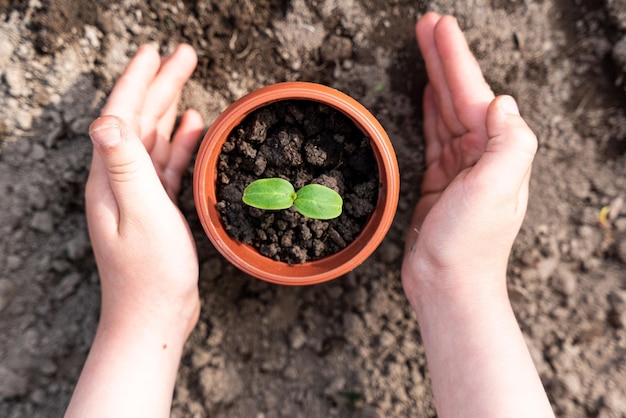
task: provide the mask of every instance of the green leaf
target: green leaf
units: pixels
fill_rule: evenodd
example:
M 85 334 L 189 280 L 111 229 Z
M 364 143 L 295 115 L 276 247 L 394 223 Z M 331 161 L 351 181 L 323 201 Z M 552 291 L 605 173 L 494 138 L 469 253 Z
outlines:
M 244 203 L 257 208 L 269 210 L 275 210 L 286 209 L 292 206 L 296 195 L 293 186 L 286 180 L 279 178 L 269 178 L 267 179 L 259 179 L 249 184 L 244 190 L 242 199 Z
M 326 220 L 338 217 L 342 212 L 343 201 L 340 195 L 331 189 L 327 187 L 317 184 L 311 184 L 305 186 L 298 190 L 294 204 L 297 211 L 310 218 Z
M 357 401 L 361 400 L 364 398 L 362 393 L 357 391 L 350 390 L 348 391 L 341 391 L 337 393 L 342 396 L 347 400 L 349 404 L 354 405 L 355 405 Z

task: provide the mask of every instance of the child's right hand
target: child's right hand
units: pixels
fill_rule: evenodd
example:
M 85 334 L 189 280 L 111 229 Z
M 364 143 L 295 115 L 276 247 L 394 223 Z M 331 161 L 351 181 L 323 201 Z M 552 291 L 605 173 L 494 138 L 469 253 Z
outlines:
M 421 198 L 417 206 L 407 240 L 402 276 L 405 292 L 416 313 L 428 362 L 438 416 L 523 417 L 554 417 L 550 405 L 509 302 L 506 289 L 506 268 L 511 248 L 526 211 L 531 167 L 537 146 L 536 138 L 519 114 L 515 101 L 509 96 L 494 97 L 455 20 L 429 13 L 420 19 L 416 29 L 419 45 L 425 59 L 430 82 L 424 94 L 424 123 L 427 167 L 423 181 Z
M 130 62 L 111 93 L 100 117 L 91 124 L 89 132 L 94 146 L 92 164 L 85 191 L 88 227 L 101 281 L 102 302 L 100 319 L 95 339 L 66 413 L 67 417 L 169 416 L 178 366 L 185 341 L 198 320 L 200 309 L 198 286 L 198 261 L 192 234 L 186 221 L 176 204 L 181 179 L 189 163 L 204 126 L 201 114 L 189 109 L 183 114 L 178 128 L 174 130 L 179 99 L 184 85 L 195 69 L 197 58 L 195 51 L 188 45 L 180 45 L 171 56 L 163 57 L 152 46 L 143 46 Z
M 525 214 L 531 165 L 537 148 L 536 137 L 520 116 L 515 101 L 509 96 L 494 97 L 454 18 L 428 13 L 419 21 L 416 30 L 419 45 L 426 62 L 429 82 L 424 94 L 424 129 L 426 145 L 426 165 L 421 194 L 406 241 L 406 250 L 403 268 L 403 282 L 408 298 L 416 309 L 419 305 L 418 296 L 440 291 L 479 292 L 506 291 L 505 275 L 508 256 Z M 493 277 L 500 278 L 495 284 Z
M 137 52 L 116 84 L 102 111 L 102 116 L 90 125 L 90 134 L 94 147 L 92 164 L 86 188 L 86 208 L 89 231 L 102 283 L 102 308 L 100 326 L 111 323 L 117 326 L 134 324 L 145 329 L 151 326 L 165 333 L 167 323 L 171 329 L 168 337 L 182 345 L 198 319 L 200 306 L 197 287 L 198 263 L 194 241 L 186 221 L 176 205 L 181 179 L 190 161 L 204 125 L 201 115 L 192 109 L 184 113 L 179 126 L 174 132 L 178 104 L 183 86 L 195 69 L 197 58 L 195 51 L 188 45 L 180 45 L 169 57 L 161 57 L 155 48 L 146 44 Z

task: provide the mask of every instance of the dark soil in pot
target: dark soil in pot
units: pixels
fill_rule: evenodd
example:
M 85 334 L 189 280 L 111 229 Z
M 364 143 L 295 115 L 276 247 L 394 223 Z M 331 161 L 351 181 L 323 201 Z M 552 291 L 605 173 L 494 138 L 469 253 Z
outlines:
M 336 253 L 351 243 L 358 235 L 376 207 L 379 185 L 378 170 L 369 139 L 349 118 L 332 107 L 312 101 L 302 100 L 287 100 L 273 103 L 250 114 L 232 132 L 223 146 L 218 164 L 217 189 L 218 208 L 224 227 L 233 238 L 257 248 L 260 253 L 273 259 L 293 264 L 314 260 Z M 337 218 L 323 221 L 307 218 L 292 209 L 277 211 L 267 211 L 246 206 L 241 200 L 244 188 L 255 179 L 281 177 L 291 182 L 297 190 L 306 184 L 315 183 L 330 187 L 341 195 L 344 201 L 343 213 Z

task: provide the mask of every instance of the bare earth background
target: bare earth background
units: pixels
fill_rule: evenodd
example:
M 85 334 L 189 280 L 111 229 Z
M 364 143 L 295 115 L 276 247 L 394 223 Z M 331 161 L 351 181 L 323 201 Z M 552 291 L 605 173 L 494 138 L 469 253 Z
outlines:
M 626 22 L 626 0 L 177 0 L 90 2 L 86 0 L 0 0 L 0 417 L 60 416 L 67 404 L 94 335 L 99 311 L 99 280 L 86 231 L 83 192 L 92 149 L 86 131 L 125 64 L 142 42 L 154 42 L 167 54 L 179 42 L 191 42 L 200 55 L 200 64 L 184 95 L 184 105 L 200 109 L 208 125 L 229 103 L 258 87 L 284 80 L 307 80 L 334 86 L 359 100 L 375 114 L 388 131 L 398 154 L 402 177 L 401 201 L 393 227 L 377 252 L 357 270 L 325 285 L 302 288 L 277 287 L 245 276 L 222 259 L 203 234 L 193 207 L 190 168 L 179 201 L 196 235 L 201 264 L 200 286 L 203 308 L 201 320 L 187 344 L 174 397 L 173 417 L 426 417 L 435 415 L 419 330 L 403 294 L 399 274 L 403 241 L 423 170 L 420 97 L 425 81 L 424 67 L 414 40 L 413 27 L 419 15 L 429 10 L 455 14 L 496 93 L 512 93 L 541 141 L 533 178 L 529 213 L 512 255 L 508 284 L 517 316 L 557 414 L 570 417 L 626 417 L 626 203 Z M 610 208 L 605 222 L 599 222 L 602 207 Z

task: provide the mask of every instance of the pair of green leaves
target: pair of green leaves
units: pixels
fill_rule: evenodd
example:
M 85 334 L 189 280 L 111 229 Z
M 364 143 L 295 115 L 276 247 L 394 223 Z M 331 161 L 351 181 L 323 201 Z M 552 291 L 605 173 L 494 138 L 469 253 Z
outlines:
M 268 178 L 254 181 L 245 188 L 242 201 L 250 206 L 267 210 L 280 210 L 289 208 L 293 205 L 299 213 L 310 218 L 325 220 L 338 217 L 342 211 L 343 200 L 340 195 L 328 187 L 317 184 L 310 184 L 301 188 L 296 192 L 291 183 L 281 178 Z

